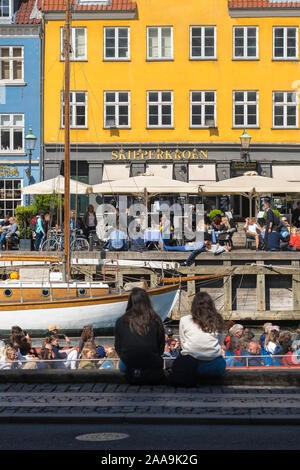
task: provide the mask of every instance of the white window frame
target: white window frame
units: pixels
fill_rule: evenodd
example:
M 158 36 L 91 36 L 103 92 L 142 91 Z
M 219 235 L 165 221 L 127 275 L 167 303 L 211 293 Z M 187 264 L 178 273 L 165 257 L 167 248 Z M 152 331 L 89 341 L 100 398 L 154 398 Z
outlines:
M 152 129 L 157 129 L 161 128 L 166 129 L 172 129 L 174 126 L 174 95 L 173 91 L 169 90 L 151 90 L 147 91 L 147 128 Z M 162 106 L 164 105 L 171 105 L 171 124 L 166 125 L 162 123 Z M 149 111 L 149 107 L 152 105 L 157 105 L 158 107 L 158 125 L 154 125 L 149 123 L 149 118 L 150 116 Z M 158 93 L 159 97 L 158 101 L 156 102 L 149 102 L 149 94 L 152 93 Z M 162 93 L 171 93 L 171 100 L 170 102 L 166 101 L 162 101 Z
M 0 53 L 0 83 L 3 84 L 7 84 L 14 83 L 19 84 L 24 83 L 24 46 L 8 46 L 1 45 L 0 50 L 3 49 L 9 49 L 9 55 L 6 57 L 2 57 Z M 22 63 L 22 77 L 19 79 L 14 79 L 13 76 L 13 64 L 16 60 Z M 2 63 L 8 61 L 9 63 L 9 73 L 10 77 L 7 79 L 1 79 L 2 71 Z M 21 57 L 14 57 L 13 54 L 13 50 L 16 49 L 21 49 L 22 52 Z
M 287 91 L 277 90 L 272 92 L 272 106 L 273 124 L 273 128 L 276 129 L 297 129 L 299 126 L 299 101 L 298 92 L 294 91 Z M 287 99 L 287 95 L 288 93 L 292 93 L 296 96 L 296 100 L 294 105 L 296 108 L 296 125 L 292 126 L 288 126 L 287 123 L 287 107 L 292 105 L 293 102 L 288 102 Z M 283 117 L 284 121 L 283 126 L 281 126 L 275 125 L 275 106 L 279 106 L 280 104 L 283 108 Z M 276 102 L 275 104 L 275 93 L 283 93 L 284 95 L 284 101 L 282 102 Z
M 72 102 L 70 99 L 70 128 L 73 129 L 87 129 L 88 127 L 88 92 L 86 91 L 80 91 L 78 90 L 74 91 L 70 90 L 70 96 L 72 93 Z M 85 108 L 85 125 L 76 125 L 76 111 L 77 104 L 79 106 L 84 106 Z M 64 119 L 64 91 L 62 91 L 61 94 L 61 129 L 65 128 Z M 85 95 L 85 102 L 78 102 L 74 101 L 73 97 L 76 96 L 76 93 Z
M 299 58 L 299 30 L 298 26 L 274 26 L 273 29 L 273 60 L 276 61 L 291 61 L 298 60 Z M 287 33 L 288 29 L 291 29 L 296 30 L 296 56 L 292 57 L 288 57 L 287 54 Z M 283 40 L 284 38 L 283 51 L 283 57 L 276 57 L 275 54 L 275 33 L 277 29 L 283 29 L 284 31 L 284 35 Z
M 116 90 L 118 91 L 112 90 L 107 90 L 105 91 L 104 92 L 104 104 L 103 108 L 104 114 L 104 128 L 107 129 L 112 128 L 110 127 L 117 128 L 126 129 L 130 128 L 131 124 L 131 100 L 130 91 L 124 90 Z M 128 106 L 128 124 L 126 125 L 120 125 L 119 122 L 120 115 L 119 114 L 119 107 L 122 106 Z M 108 125 L 106 119 L 106 110 L 107 106 L 114 106 L 115 108 L 115 122 L 113 126 Z M 114 102 L 106 101 L 106 95 L 109 93 L 115 93 L 115 100 Z M 127 93 L 128 97 L 128 101 L 127 102 L 121 101 L 119 101 L 119 94 L 121 93 Z
M 130 38 L 130 27 L 122 26 L 107 26 L 103 28 L 103 57 L 105 61 L 130 61 L 130 45 L 131 47 Z M 106 32 L 110 29 L 114 29 L 115 31 L 115 53 L 114 57 L 107 57 L 106 54 Z M 119 44 L 118 46 L 119 38 L 119 33 L 120 29 L 127 30 L 127 38 L 128 44 L 127 53 L 127 57 L 120 57 L 119 54 Z
M 191 91 L 190 92 L 190 128 L 203 128 L 216 127 L 217 115 L 216 117 L 217 109 L 217 102 L 216 91 L 214 90 L 193 90 Z M 214 126 L 213 126 L 206 124 L 205 117 L 205 108 L 207 105 L 215 107 L 214 108 Z M 193 119 L 192 120 L 193 116 L 192 108 L 193 110 L 193 105 L 201 106 L 201 124 L 194 124 L 192 123 Z M 193 93 L 201 93 L 201 101 L 193 101 L 192 99 Z M 212 101 L 206 101 L 205 94 L 208 93 L 213 93 L 214 95 L 214 100 Z
M 11 209 L 6 207 L 7 202 L 13 201 L 17 201 L 21 202 L 16 207 L 23 206 L 23 197 L 22 193 L 23 183 L 23 179 L 19 177 L 16 178 L 0 178 L 3 183 L 4 189 L 0 188 L 0 201 L 5 203 L 4 204 L 4 217 L 7 216 L 14 216 L 15 212 L 15 208 Z M 7 198 L 6 193 L 10 190 L 6 188 L 6 185 L 7 181 L 12 181 L 12 185 L 14 185 L 13 181 L 18 181 L 20 184 L 20 188 L 16 190 L 21 192 L 20 198 Z M 1 196 L 2 190 L 4 195 L 3 199 Z M 15 192 L 15 187 L 11 190 Z M 0 219 L 2 218 L 0 214 Z M 0 206 L 0 210 L 1 212 L 1 208 Z
M 70 57 L 70 61 L 86 61 L 87 59 L 87 29 L 84 25 L 80 27 L 71 27 L 70 30 L 70 42 L 71 48 Z M 75 55 L 76 47 L 75 49 L 76 35 L 76 31 L 79 30 L 84 30 L 85 36 L 85 50 L 84 57 L 76 57 Z M 61 44 L 61 61 L 64 61 L 64 27 L 61 27 L 61 38 L 60 36 Z
M 259 94 L 258 90 L 234 90 L 233 93 L 233 128 L 246 128 L 244 127 L 253 128 L 258 128 L 259 126 Z M 235 107 L 236 105 L 245 107 L 244 108 L 244 123 L 242 124 L 235 124 L 235 116 L 236 118 Z M 248 115 L 247 110 L 248 106 L 252 106 L 255 105 L 256 107 L 256 124 L 249 124 L 248 121 Z M 243 101 L 235 101 L 235 94 L 237 93 L 244 93 L 244 97 Z M 256 101 L 248 101 L 248 97 L 246 94 L 248 93 L 256 93 Z
M 236 60 L 257 60 L 259 57 L 259 30 L 258 26 L 234 26 L 233 29 L 233 59 Z M 248 30 L 251 29 L 255 29 L 256 33 L 256 55 L 254 56 L 248 56 Z M 243 49 L 243 56 L 237 56 L 235 55 L 236 47 L 235 40 L 236 42 L 236 30 L 238 29 L 243 29 L 243 38 L 244 42 Z
M 215 25 L 193 25 L 191 26 L 190 27 L 190 60 L 216 60 L 217 58 L 217 29 Z M 205 53 L 205 33 L 206 29 L 213 29 L 214 31 L 214 55 L 212 56 L 206 56 Z M 193 41 L 193 36 L 192 32 L 194 28 L 200 28 L 201 30 L 201 56 L 193 56 L 193 46 L 192 39 Z
M 3 8 L 2 10 L 2 6 L 1 4 L 0 11 L 0 22 L 7 22 L 11 21 L 12 15 L 12 0 L 8 0 L 9 6 L 9 15 L 7 16 L 2 16 L 2 13 L 1 15 Z
M 167 61 L 174 60 L 174 54 L 173 33 L 173 26 L 147 26 L 147 60 L 150 61 Z M 171 51 L 171 56 L 169 57 L 163 57 L 162 54 L 162 29 L 170 29 Z M 158 35 L 158 57 L 150 57 L 150 47 L 149 40 L 150 42 L 149 31 L 152 29 L 157 29 Z
M 24 154 L 25 150 L 25 139 L 24 135 L 25 131 L 25 125 L 24 114 L 22 113 L 16 113 L 12 114 L 6 113 L 1 113 L 0 116 L 0 153 L 3 154 L 17 154 L 21 153 Z M 4 130 L 9 130 L 10 138 L 10 149 L 6 150 L 8 149 L 3 150 L 1 147 L 2 147 L 1 138 L 1 131 Z M 22 146 L 21 150 L 13 149 L 13 144 L 14 130 L 18 131 L 22 131 Z M 15 116 L 22 116 L 22 126 L 16 125 L 18 126 L 14 126 L 13 121 Z M 9 125 L 2 125 L 1 120 L 2 116 L 9 116 L 10 120 Z

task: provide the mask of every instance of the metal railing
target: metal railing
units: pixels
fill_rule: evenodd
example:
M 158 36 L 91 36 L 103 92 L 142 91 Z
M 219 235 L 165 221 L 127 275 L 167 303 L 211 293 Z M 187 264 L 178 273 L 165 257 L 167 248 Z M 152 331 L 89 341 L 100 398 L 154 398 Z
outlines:
M 61 369 L 80 370 L 83 368 L 89 369 L 90 368 L 102 370 L 109 369 L 119 370 L 119 358 L 84 359 L 80 358 L 67 358 L 46 360 L 37 358 L 30 358 L 23 360 L 6 361 L 2 358 L 0 361 L 0 370 L 5 370 L 12 369 L 16 370 L 33 369 Z M 228 369 L 241 368 L 249 368 L 256 367 L 267 368 L 274 367 L 295 368 L 300 367 L 300 361 L 297 354 L 287 356 L 285 355 L 280 355 L 272 356 L 268 355 L 238 356 L 231 356 L 223 358 L 226 359 L 232 359 L 240 364 L 239 365 L 233 366 L 227 366 Z M 288 356 L 289 362 L 276 365 L 270 365 L 262 363 L 266 359 L 271 362 L 275 360 L 279 362 Z M 171 368 L 166 364 L 177 360 L 173 357 L 163 357 L 164 369 Z M 254 359 L 261 361 L 261 365 L 251 364 Z M 84 363 L 88 366 L 86 367 L 81 367 L 79 366 Z M 290 361 L 296 360 L 294 364 L 290 364 Z M 94 363 L 97 367 L 92 367 Z

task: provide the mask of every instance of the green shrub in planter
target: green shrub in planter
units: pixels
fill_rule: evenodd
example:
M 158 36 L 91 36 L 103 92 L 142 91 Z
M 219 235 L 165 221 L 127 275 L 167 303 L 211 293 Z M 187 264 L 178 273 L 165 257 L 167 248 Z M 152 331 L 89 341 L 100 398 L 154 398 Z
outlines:
M 32 236 L 32 232 L 29 225 L 30 225 L 30 220 L 36 215 L 35 208 L 32 206 L 20 206 L 15 209 L 15 216 L 17 219 L 18 228 L 20 233 L 19 238 L 21 239 L 25 238 L 30 239 Z M 25 226 L 26 228 L 26 238 L 25 236 Z
M 273 213 L 278 215 L 279 219 L 280 221 L 282 217 L 279 211 L 275 209 L 272 209 L 272 211 Z M 266 215 L 267 215 L 265 211 L 264 215 L 264 219 L 266 219 Z
M 209 217 L 212 221 L 216 215 L 220 215 L 220 217 L 222 213 L 221 210 L 213 209 L 215 210 L 213 210 L 209 213 Z

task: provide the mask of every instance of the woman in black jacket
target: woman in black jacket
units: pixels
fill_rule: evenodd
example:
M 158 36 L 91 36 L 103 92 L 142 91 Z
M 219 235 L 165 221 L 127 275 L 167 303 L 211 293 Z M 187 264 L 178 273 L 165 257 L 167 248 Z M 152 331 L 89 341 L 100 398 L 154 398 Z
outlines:
M 164 351 L 165 343 L 165 338 L 164 329 L 161 318 L 153 309 L 150 298 L 146 291 L 140 288 L 134 288 L 131 293 L 128 302 L 125 314 L 117 320 L 115 327 L 115 348 L 120 359 L 120 370 L 125 371 L 129 382 L 152 383 L 159 382 L 163 377 L 163 362 L 162 355 Z

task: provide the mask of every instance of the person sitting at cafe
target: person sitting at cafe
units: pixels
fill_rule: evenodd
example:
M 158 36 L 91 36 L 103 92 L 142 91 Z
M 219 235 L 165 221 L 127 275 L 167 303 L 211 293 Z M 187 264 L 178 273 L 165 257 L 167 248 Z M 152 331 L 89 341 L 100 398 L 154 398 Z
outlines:
M 256 251 L 258 251 L 261 238 L 261 234 L 258 233 L 258 231 L 262 232 L 262 228 L 256 223 L 256 219 L 254 217 L 252 218 L 246 218 L 246 222 L 244 226 L 244 229 L 248 238 L 255 240 L 256 247 Z
M 9 219 L 9 223 L 10 225 L 2 227 L 1 232 L 0 230 L 1 235 L 0 238 L 0 248 L 1 250 L 5 250 L 6 246 L 6 238 L 15 235 L 18 229 L 17 221 L 15 217 L 10 217 Z
M 291 233 L 288 246 L 287 249 L 290 251 L 300 251 L 300 229 L 298 229 L 295 227 L 294 226 L 291 230 Z
M 147 249 L 144 241 L 144 238 L 141 233 L 141 229 L 139 225 L 137 225 L 131 235 L 131 244 L 130 251 L 136 251 L 141 252 Z
M 212 228 L 216 231 L 219 231 L 220 229 L 221 223 L 222 225 L 222 220 L 221 215 L 218 214 L 212 219 L 211 224 Z
M 119 224 L 116 224 L 116 229 L 111 232 L 107 248 L 111 251 L 126 251 L 128 250 L 127 237 L 126 233 L 121 230 L 120 229 Z
M 218 238 L 218 243 L 222 246 L 227 246 L 230 250 L 231 248 L 231 239 L 232 235 L 236 230 L 237 229 L 231 227 L 229 220 L 227 216 L 223 216 L 221 219 L 221 223 Z
M 4 227 L 10 225 L 9 221 L 9 217 L 5 217 L 4 219 L 0 221 L 0 227 Z
M 274 227 L 270 233 L 268 233 L 266 251 L 277 251 L 281 249 L 281 245 L 280 243 L 284 241 L 284 239 L 281 234 L 281 233 L 276 230 L 276 227 Z

